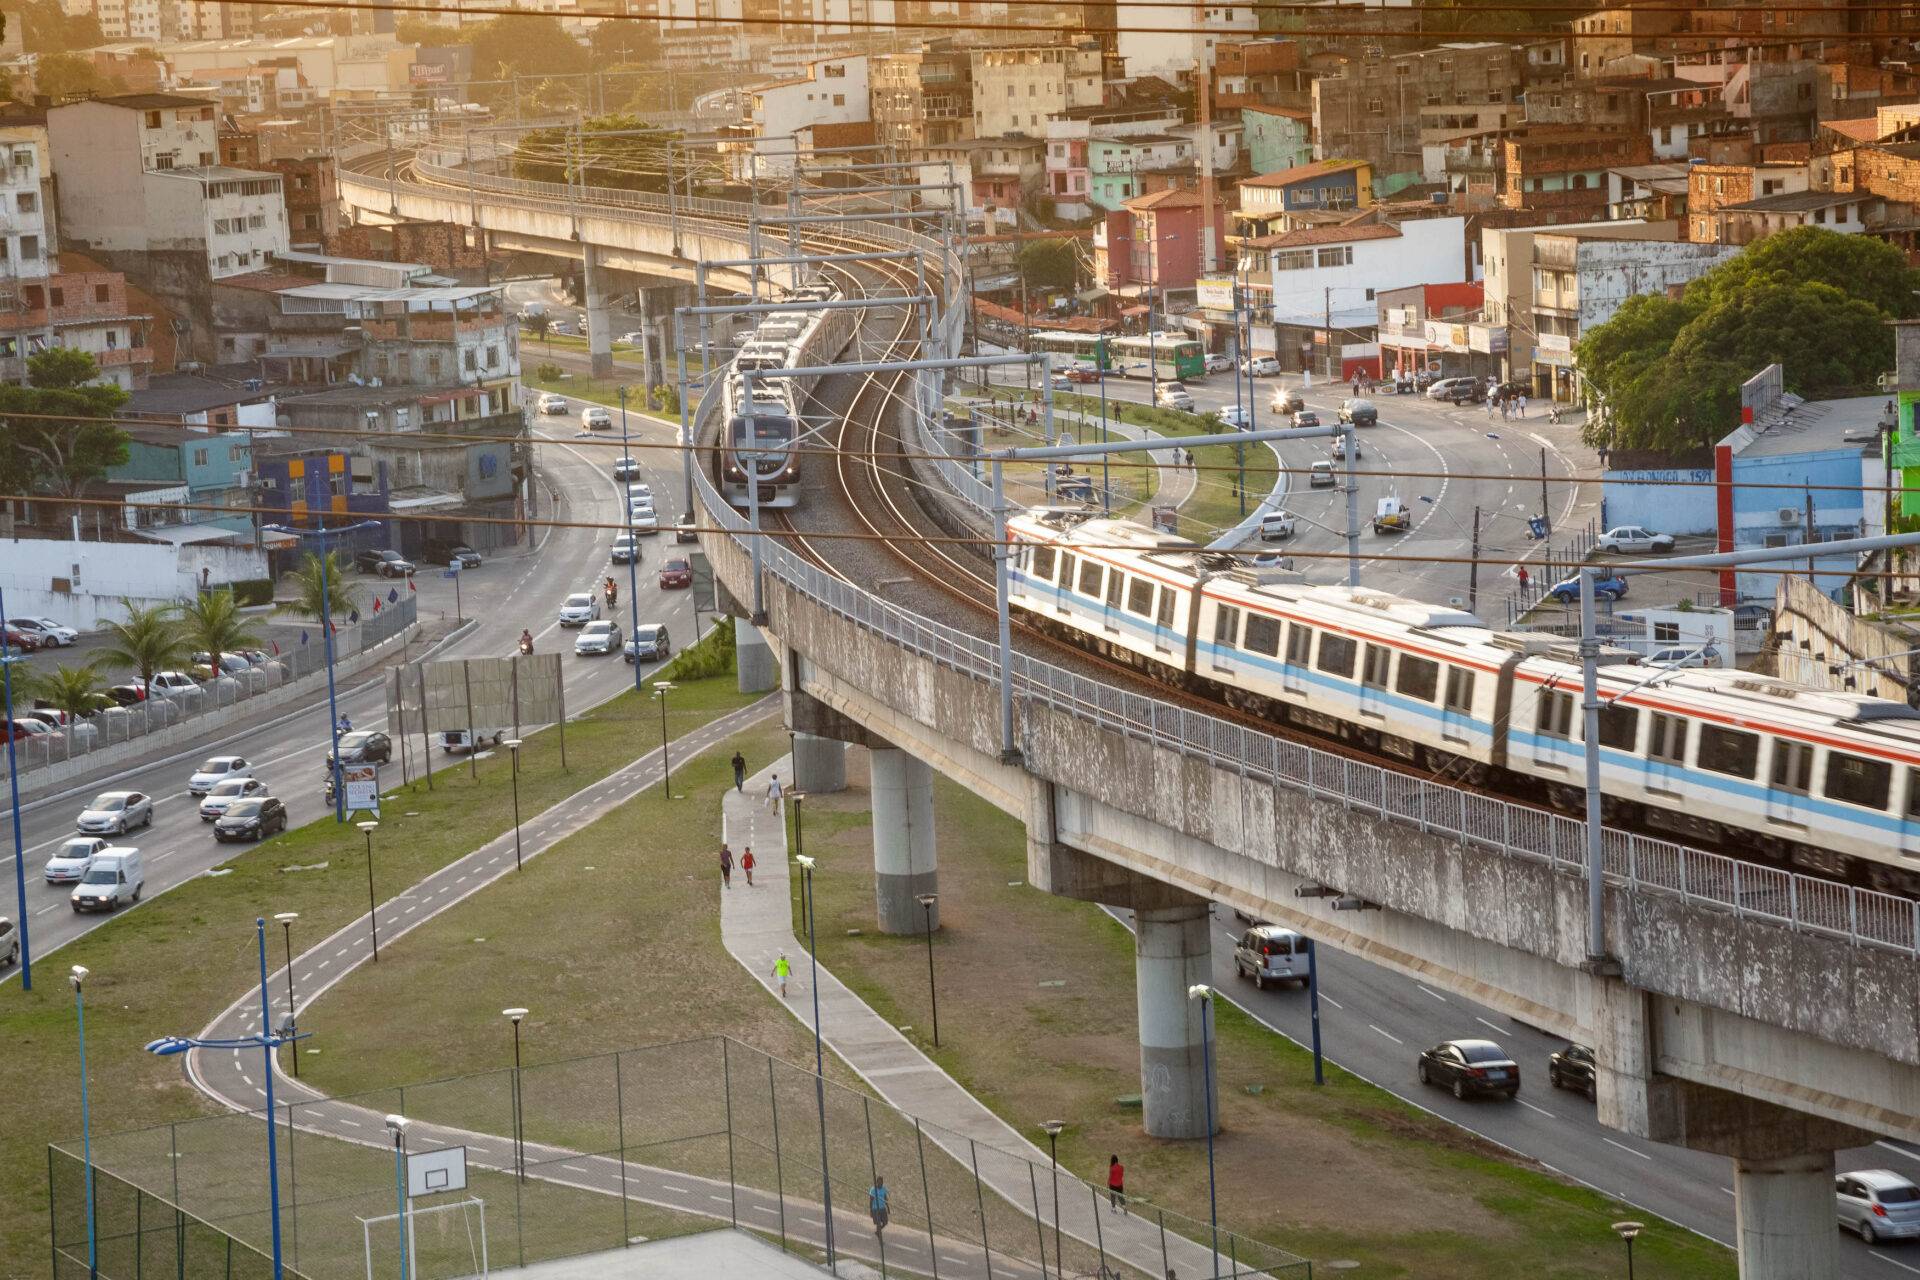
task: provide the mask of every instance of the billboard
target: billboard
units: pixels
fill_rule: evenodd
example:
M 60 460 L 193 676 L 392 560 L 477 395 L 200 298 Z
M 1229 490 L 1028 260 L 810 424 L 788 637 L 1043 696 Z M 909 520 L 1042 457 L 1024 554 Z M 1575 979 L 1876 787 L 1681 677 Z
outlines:
M 1505 354 L 1509 348 L 1507 328 L 1501 325 L 1472 324 L 1468 326 L 1469 339 L 1468 344 L 1471 351 L 1487 354 Z
M 341 764 L 345 793 L 344 807 L 349 813 L 365 811 L 370 812 L 377 818 L 380 810 L 378 764 Z
M 1464 353 L 1469 350 L 1468 325 L 1441 321 L 1427 320 L 1424 327 L 1424 335 L 1430 349 L 1436 348 L 1447 351 Z
M 512 443 L 507 441 L 489 441 L 468 445 L 466 452 L 466 476 L 464 495 L 469 501 L 505 497 L 513 493 Z
M 393 668 L 389 693 L 390 704 L 416 733 L 421 726 L 430 733 L 473 727 L 477 735 L 490 736 L 496 731 L 557 722 L 562 718 L 561 657 L 556 652 L 501 658 L 445 659 Z
M 1235 293 L 1234 282 L 1230 279 L 1203 279 L 1196 280 L 1196 297 L 1199 306 L 1207 309 L 1230 312 L 1235 309 Z

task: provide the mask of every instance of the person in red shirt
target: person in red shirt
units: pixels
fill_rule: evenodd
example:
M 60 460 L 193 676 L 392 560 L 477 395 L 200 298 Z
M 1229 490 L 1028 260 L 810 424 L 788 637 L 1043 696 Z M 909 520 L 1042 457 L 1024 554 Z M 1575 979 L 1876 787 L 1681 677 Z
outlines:
M 747 885 L 753 888 L 753 873 L 755 865 L 755 860 L 750 845 L 744 850 L 739 864 L 745 875 Z
M 1116 1154 L 1110 1156 L 1108 1182 L 1110 1201 L 1110 1211 L 1125 1212 L 1125 1199 L 1124 1184 L 1125 1168 Z

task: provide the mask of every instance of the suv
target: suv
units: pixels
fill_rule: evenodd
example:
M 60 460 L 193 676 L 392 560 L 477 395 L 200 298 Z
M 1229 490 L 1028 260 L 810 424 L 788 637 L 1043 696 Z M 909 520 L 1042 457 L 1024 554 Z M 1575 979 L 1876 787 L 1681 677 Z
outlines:
M 426 542 L 425 554 L 427 559 L 462 568 L 479 568 L 483 559 L 477 551 L 463 543 L 442 539 L 433 539 Z
M 1484 395 L 1484 385 L 1479 379 L 1471 377 L 1451 377 L 1437 380 L 1427 388 L 1426 395 L 1431 399 L 1452 402 L 1456 404 L 1476 402 Z
M 605 407 L 595 405 L 583 409 L 581 415 L 581 426 L 585 431 L 611 430 L 614 424 L 610 411 Z
M 411 576 L 416 568 L 396 551 L 388 549 L 368 549 L 358 553 L 355 558 L 355 566 L 361 573 L 374 573 L 391 578 Z
M 1338 420 L 1361 428 L 1377 426 L 1378 422 L 1378 411 L 1371 401 L 1360 398 L 1347 398 L 1342 401 L 1338 411 Z
M 1305 408 L 1304 400 L 1297 389 L 1282 386 L 1276 387 L 1270 401 L 1271 411 L 1278 413 L 1297 413 Z
M 1252 978 L 1257 988 L 1264 988 L 1268 982 L 1290 982 L 1305 985 L 1308 979 L 1308 957 L 1312 943 L 1292 930 L 1263 923 L 1246 931 L 1235 944 L 1234 959 L 1237 977 Z
M 626 643 L 623 650 L 625 661 L 629 663 L 664 660 L 670 655 L 671 648 L 668 630 L 665 624 L 643 624 L 636 628 L 634 638 Z

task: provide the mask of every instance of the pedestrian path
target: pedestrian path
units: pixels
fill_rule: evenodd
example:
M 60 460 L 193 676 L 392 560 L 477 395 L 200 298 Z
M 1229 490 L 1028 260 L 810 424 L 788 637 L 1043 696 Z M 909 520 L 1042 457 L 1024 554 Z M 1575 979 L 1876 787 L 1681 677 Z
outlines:
M 1044 1189 L 1049 1170 L 1047 1154 L 991 1111 L 825 968 L 818 970 L 820 1034 L 826 1046 L 870 1085 L 881 1099 L 921 1121 L 929 1138 L 962 1162 L 977 1159 L 981 1180 L 1010 1203 L 1030 1213 L 1036 1167 Z M 781 998 L 771 971 L 783 951 L 794 963 L 784 1006 L 811 1031 L 814 1007 L 810 960 L 792 930 L 791 881 L 784 817 L 766 803 L 766 784 L 771 773 L 792 777 L 790 760 L 781 759 L 747 781 L 744 791 L 727 790 L 723 800 L 723 830 L 730 849 L 752 848 L 756 859 L 755 885 L 749 890 L 737 872 L 731 889 L 720 889 L 722 945 L 776 1000 Z M 1058 1179 L 1061 1231 L 1149 1275 L 1161 1275 L 1170 1267 L 1185 1276 L 1213 1275 L 1210 1250 L 1183 1237 L 1165 1233 L 1147 1218 L 1098 1210 L 1084 1183 L 1063 1172 Z M 1052 1198 L 1046 1188 L 1038 1193 L 1039 1218 L 1052 1229 Z

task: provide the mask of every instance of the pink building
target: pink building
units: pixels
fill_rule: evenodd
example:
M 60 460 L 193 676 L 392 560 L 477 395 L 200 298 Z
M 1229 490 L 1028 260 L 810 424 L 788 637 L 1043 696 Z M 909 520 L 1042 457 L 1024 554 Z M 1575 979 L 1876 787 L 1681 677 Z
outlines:
M 1205 223 L 1200 192 L 1182 188 L 1158 191 L 1128 199 L 1096 229 L 1095 246 L 1096 265 L 1103 259 L 1106 287 L 1118 293 L 1139 293 L 1149 287 L 1160 294 L 1193 290 L 1202 272 L 1204 246 L 1202 232 Z M 1212 212 L 1216 261 L 1225 261 L 1224 211 L 1218 202 Z

